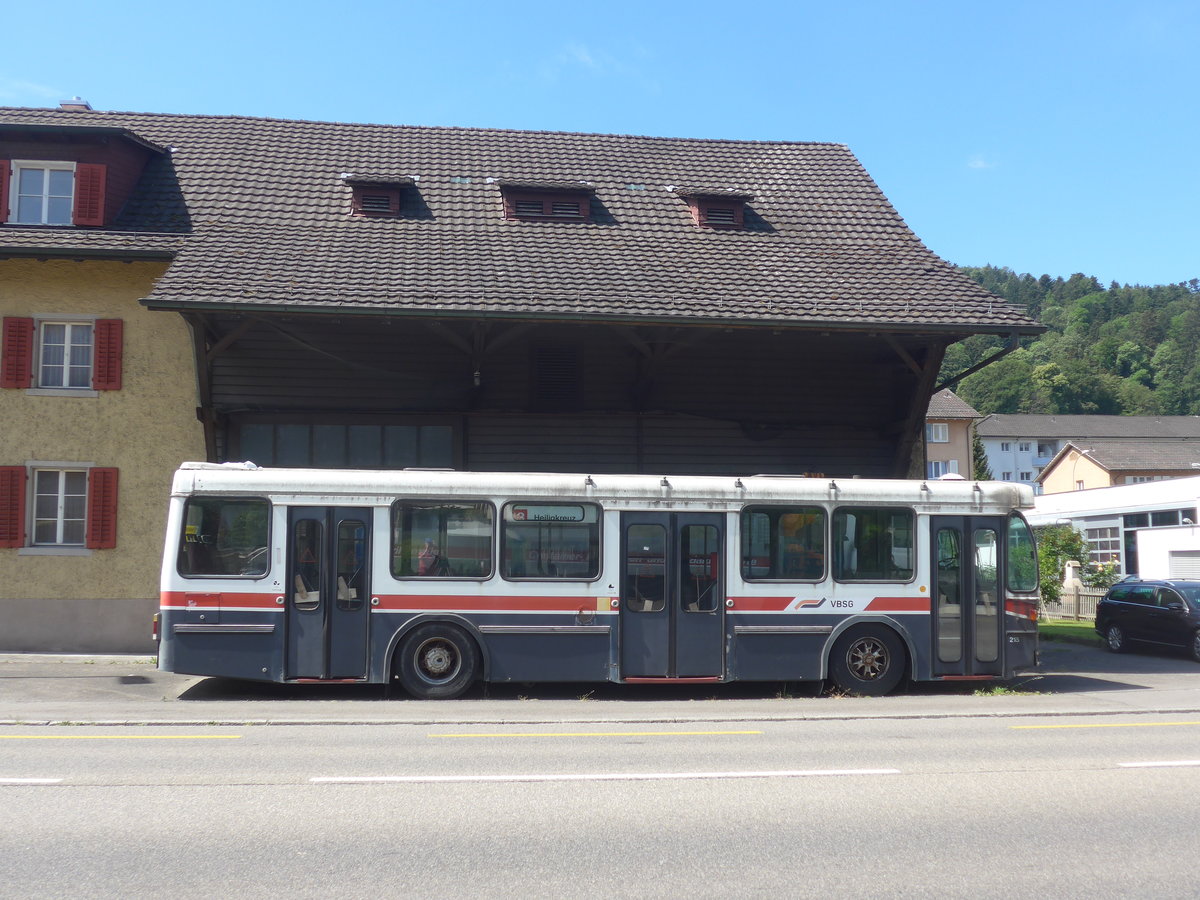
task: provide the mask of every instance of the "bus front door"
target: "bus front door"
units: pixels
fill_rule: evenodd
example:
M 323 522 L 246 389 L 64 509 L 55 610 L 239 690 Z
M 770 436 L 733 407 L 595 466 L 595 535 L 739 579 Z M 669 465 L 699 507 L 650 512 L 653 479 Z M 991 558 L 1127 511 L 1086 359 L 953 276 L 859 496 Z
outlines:
M 620 599 L 620 653 L 622 678 L 701 678 L 718 680 L 724 676 L 724 516 L 710 513 L 622 513 L 622 569 Z
M 359 508 L 303 507 L 289 509 L 288 540 L 288 571 L 285 596 L 287 607 L 287 679 L 359 679 L 367 676 L 371 510 Z
M 933 516 L 931 522 L 933 633 L 933 674 L 943 676 L 987 676 L 1003 674 L 1004 630 L 1004 579 L 1001 536 L 1005 534 L 1003 519 L 992 517 L 970 516 Z

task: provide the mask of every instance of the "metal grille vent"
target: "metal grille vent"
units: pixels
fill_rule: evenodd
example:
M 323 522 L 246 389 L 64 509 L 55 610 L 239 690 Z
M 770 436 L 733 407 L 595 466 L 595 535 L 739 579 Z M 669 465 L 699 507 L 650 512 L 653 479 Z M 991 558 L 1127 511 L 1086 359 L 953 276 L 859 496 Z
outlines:
M 364 212 L 383 213 L 387 213 L 392 211 L 392 199 L 390 195 L 386 194 L 363 194 L 361 201 L 361 207 Z
M 577 404 L 581 396 L 582 375 L 579 354 L 575 347 L 544 347 L 533 350 L 533 371 L 532 400 L 536 406 L 561 406 Z

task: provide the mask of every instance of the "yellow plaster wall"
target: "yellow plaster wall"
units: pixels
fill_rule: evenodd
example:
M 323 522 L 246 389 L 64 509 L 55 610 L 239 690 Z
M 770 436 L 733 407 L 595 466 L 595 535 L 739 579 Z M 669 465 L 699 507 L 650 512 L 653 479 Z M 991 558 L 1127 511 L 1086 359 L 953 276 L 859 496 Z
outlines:
M 30 556 L 13 549 L 0 549 L 0 619 L 5 600 L 39 600 L 156 599 L 168 491 L 172 472 L 183 459 L 204 459 L 203 432 L 194 415 L 197 404 L 193 357 L 188 329 L 179 314 L 147 311 L 137 300 L 147 295 L 166 264 L 141 262 L 0 260 L 0 313 L 7 316 L 85 315 L 124 320 L 123 388 L 89 397 L 32 396 L 23 390 L 0 389 L 0 465 L 23 465 L 32 460 L 92 463 L 120 468 L 116 549 L 91 551 L 91 556 Z
M 957 459 L 959 463 L 959 474 L 968 479 L 972 478 L 973 468 L 972 464 L 971 433 L 972 421 L 959 419 L 951 420 L 943 420 L 929 418 L 928 423 L 945 423 L 948 427 L 948 442 L 941 443 L 926 441 L 927 460 L 931 462 L 943 462 Z
M 1062 457 L 1053 468 L 1046 471 L 1042 477 L 1043 493 L 1049 494 L 1076 490 L 1076 481 L 1082 481 L 1084 489 L 1108 487 L 1112 484 L 1110 473 L 1085 456 L 1073 450 Z

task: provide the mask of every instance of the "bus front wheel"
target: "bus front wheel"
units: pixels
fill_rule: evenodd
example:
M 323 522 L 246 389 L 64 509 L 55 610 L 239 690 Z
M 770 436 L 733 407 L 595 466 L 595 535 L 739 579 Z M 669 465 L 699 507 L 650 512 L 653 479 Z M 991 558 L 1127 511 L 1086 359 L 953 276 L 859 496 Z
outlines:
M 411 696 L 417 699 L 452 699 L 460 696 L 473 684 L 479 669 L 479 652 L 472 638 L 455 626 L 432 623 L 417 627 L 404 637 L 395 657 L 393 667 L 394 676 Z
M 891 629 L 881 626 L 864 626 L 851 630 L 838 639 L 831 654 L 829 670 L 831 679 L 842 691 L 867 696 L 882 696 L 893 690 L 903 678 L 906 655 L 900 639 Z

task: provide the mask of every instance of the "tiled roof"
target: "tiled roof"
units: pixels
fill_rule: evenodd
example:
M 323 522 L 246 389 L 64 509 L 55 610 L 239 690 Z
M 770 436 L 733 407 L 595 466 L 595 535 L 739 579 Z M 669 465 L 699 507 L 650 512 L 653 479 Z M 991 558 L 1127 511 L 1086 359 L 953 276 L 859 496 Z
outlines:
M 1200 441 L 1165 441 L 1143 440 L 1139 441 L 1092 441 L 1069 444 L 1059 456 L 1064 458 L 1069 447 L 1075 448 L 1110 472 L 1135 471 L 1178 472 L 1182 474 L 1194 474 L 1200 466 Z
M 976 419 L 981 418 L 981 414 L 955 394 L 952 390 L 945 389 L 935 393 L 931 399 L 927 411 L 927 419 Z
M 52 228 L 35 229 L 0 226 L 0 255 L 29 255 L 35 252 L 47 256 L 82 257 L 95 256 L 161 259 L 169 258 L 181 248 L 187 237 L 181 234 Z
M 1145 440 L 1159 438 L 1200 439 L 1200 416 L 1174 416 L 1152 417 L 1097 415 L 1037 415 L 995 414 L 987 417 L 977 425 L 977 433 L 984 437 L 1084 439 L 1128 439 Z
M 1042 327 L 932 254 L 912 233 L 847 148 L 838 144 L 736 141 L 292 121 L 252 118 L 0 108 L 0 123 L 101 126 L 126 129 L 172 152 L 155 162 L 114 228 L 125 231 L 190 233 L 185 245 L 148 300 L 155 306 L 264 306 L 554 317 L 776 323 L 783 326 L 975 333 L 1040 332 Z M 500 183 L 586 183 L 595 189 L 588 222 L 504 220 Z M 418 178 L 396 218 L 351 217 L 345 173 L 394 173 Z M 697 228 L 678 185 L 718 185 L 731 194 L 752 196 L 743 230 Z M 11 242 L 15 227 L 6 224 L 0 244 Z M 69 242 L 73 230 L 45 239 Z

